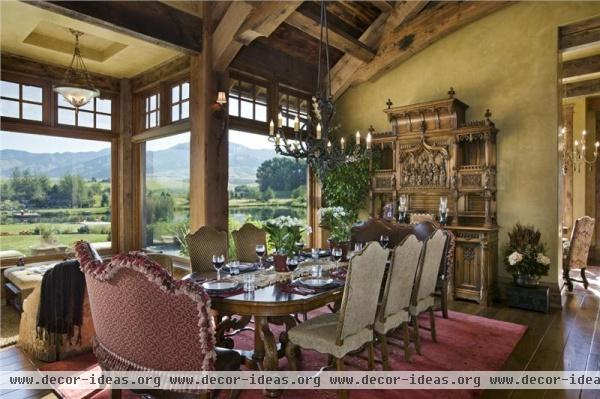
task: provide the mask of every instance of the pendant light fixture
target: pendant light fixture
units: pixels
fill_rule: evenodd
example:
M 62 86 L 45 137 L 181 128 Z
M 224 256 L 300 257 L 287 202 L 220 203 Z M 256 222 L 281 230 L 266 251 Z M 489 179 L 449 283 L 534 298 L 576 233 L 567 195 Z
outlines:
M 64 76 L 61 82 L 53 87 L 54 91 L 62 95 L 65 100 L 77 109 L 85 105 L 94 98 L 100 96 L 100 91 L 96 89 L 82 59 L 79 44 L 79 37 L 84 33 L 73 29 L 69 29 L 71 33 L 75 36 L 75 47 L 71 63 Z

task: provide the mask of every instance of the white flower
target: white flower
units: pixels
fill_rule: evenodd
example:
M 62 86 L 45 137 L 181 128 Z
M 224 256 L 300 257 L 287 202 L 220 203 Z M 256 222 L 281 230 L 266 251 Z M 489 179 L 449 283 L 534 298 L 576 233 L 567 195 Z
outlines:
M 507 257 L 510 265 L 513 266 L 522 261 L 523 259 L 523 255 L 520 253 L 516 251 L 512 253 Z
M 549 257 L 546 256 L 542 253 L 538 253 L 536 257 L 536 261 L 541 264 L 546 266 L 550 264 L 551 261 Z

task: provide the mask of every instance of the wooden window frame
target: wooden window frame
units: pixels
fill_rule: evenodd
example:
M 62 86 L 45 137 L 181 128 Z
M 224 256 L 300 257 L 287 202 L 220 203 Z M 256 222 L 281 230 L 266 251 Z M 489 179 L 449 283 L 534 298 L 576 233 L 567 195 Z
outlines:
M 248 76 L 244 74 L 231 72 L 229 81 L 230 81 L 229 87 L 231 87 L 233 81 L 243 82 L 248 83 L 253 85 L 252 100 L 252 119 L 229 114 L 229 124 L 231 129 L 238 130 L 242 130 L 254 133 L 264 134 L 268 133 L 268 125 L 271 115 L 269 102 L 273 89 L 273 85 L 268 81 Z M 260 121 L 256 120 L 256 86 L 264 87 L 266 90 L 266 99 L 265 103 L 266 111 L 266 117 L 267 121 Z M 233 98 L 238 99 L 238 115 L 241 115 L 241 97 L 231 95 L 231 90 L 228 90 L 228 102 Z
M 283 94 L 287 97 L 288 101 L 287 110 L 289 110 L 289 97 L 291 96 L 297 99 L 298 101 L 297 105 L 298 107 L 296 114 L 300 117 L 300 111 L 299 102 L 303 100 L 307 101 L 307 122 L 305 126 L 306 130 L 310 129 L 309 122 L 311 115 L 311 107 L 312 97 L 309 95 L 296 90 L 291 89 L 286 87 L 280 86 L 277 92 L 277 112 L 284 112 L 281 105 L 280 98 Z M 289 127 L 284 125 L 283 128 L 286 133 L 293 133 L 293 126 Z
M 56 106 L 54 110 L 55 114 L 56 125 L 62 127 L 82 129 L 89 129 L 97 131 L 110 132 L 116 130 L 115 121 L 115 109 L 114 105 L 115 99 L 113 95 L 102 95 L 91 100 L 92 106 L 92 110 L 86 110 L 82 109 L 75 112 L 75 124 L 72 125 L 59 122 L 59 109 L 72 110 L 76 109 L 73 107 L 68 107 L 59 105 L 59 93 L 55 93 L 55 102 Z M 106 115 L 111 117 L 111 129 L 102 129 L 96 127 L 96 115 Z M 77 124 L 79 119 L 79 114 L 83 112 L 92 114 L 93 123 L 93 127 L 82 126 Z M 111 113 L 100 112 L 96 110 L 96 103 L 98 99 L 111 101 Z
M 2 70 L 2 80 L 27 85 L 42 87 L 42 121 L 5 117 L 1 117 L 2 130 L 11 133 L 33 134 L 45 136 L 100 141 L 109 142 L 111 146 L 111 229 L 112 235 L 111 250 L 100 250 L 102 255 L 109 255 L 117 245 L 119 233 L 117 223 L 118 215 L 120 211 L 117 200 L 118 190 L 117 182 L 118 178 L 118 129 L 120 117 L 120 102 L 119 93 L 111 90 L 101 90 L 102 98 L 111 98 L 111 130 L 91 128 L 58 124 L 57 119 L 58 107 L 56 94 L 53 90 L 53 81 L 49 79 L 44 79 L 12 71 Z M 23 258 L 27 264 L 64 259 L 65 254 L 26 256 Z M 10 266 L 17 264 L 18 258 L 2 259 L 2 266 Z
M 184 121 L 190 118 L 189 114 L 189 110 L 191 94 L 191 85 L 188 91 L 188 96 L 186 99 L 182 99 L 182 88 L 184 84 L 190 85 L 190 79 L 184 78 L 186 79 L 180 79 L 166 83 L 165 99 L 168 104 L 167 110 L 168 118 L 168 123 L 177 123 L 183 120 Z M 172 90 L 178 86 L 179 96 L 179 100 L 173 103 L 172 96 Z M 186 118 L 182 118 L 182 104 L 188 103 L 188 115 Z M 179 111 L 178 119 L 174 120 L 172 111 L 174 106 L 178 105 Z
M 3 72 L 1 80 L 19 85 L 19 97 L 18 99 L 1 96 L 1 98 L 5 100 L 17 102 L 19 109 L 19 117 L 14 117 L 2 116 L 2 120 L 35 124 L 40 125 L 47 123 L 47 115 L 51 105 L 47 100 L 47 92 L 52 89 L 47 82 L 41 79 L 26 78 L 18 75 L 5 72 Z M 36 120 L 23 118 L 23 104 L 29 104 L 40 105 L 42 109 L 42 120 Z M 32 86 L 41 88 L 42 92 L 42 99 L 40 103 L 23 99 L 23 86 Z
M 140 105 L 139 112 L 140 110 L 141 131 L 143 131 L 157 128 L 163 125 L 161 118 L 163 104 L 161 103 L 161 99 L 164 98 L 164 95 L 158 87 L 153 90 L 150 90 L 140 95 Z M 149 106 L 149 102 L 151 97 L 156 96 L 156 108 L 148 110 L 147 105 Z M 150 126 L 150 116 L 152 113 L 156 113 L 156 126 Z

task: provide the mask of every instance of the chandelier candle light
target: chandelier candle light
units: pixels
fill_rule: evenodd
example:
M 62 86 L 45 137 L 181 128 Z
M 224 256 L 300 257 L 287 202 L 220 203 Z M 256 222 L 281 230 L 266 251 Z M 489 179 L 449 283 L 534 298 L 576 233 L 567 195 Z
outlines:
M 312 98 L 312 110 L 307 118 L 307 124 L 301 128 L 301 122 L 297 114 L 293 122 L 293 136 L 288 138 L 283 126 L 283 114 L 279 113 L 277 119 L 277 125 L 272 119 L 269 123 L 269 140 L 274 143 L 276 154 L 292 157 L 297 160 L 304 159 L 320 179 L 333 170 L 345 163 L 359 161 L 370 154 L 372 137 L 370 132 L 366 135 L 365 145 L 361 145 L 361 134 L 357 130 L 355 141 L 347 143 L 345 137 L 340 137 L 339 141 L 335 140 L 335 132 L 340 126 L 333 126 L 334 107 L 331 89 L 328 31 L 327 23 L 326 2 L 321 2 L 320 22 L 321 30 L 320 34 L 318 68 L 316 93 Z M 323 79 L 322 70 L 323 66 L 326 72 Z
M 52 90 L 62 95 L 65 100 L 73 106 L 77 110 L 89 102 L 94 98 L 100 96 L 100 91 L 96 89 L 82 59 L 79 43 L 79 37 L 84 33 L 71 29 L 69 30 L 75 37 L 75 46 L 73 56 L 70 65 L 65 74 L 63 80 L 60 84 L 54 86 Z
M 594 148 L 593 157 L 589 160 L 586 154 L 586 147 L 587 131 L 583 129 L 582 134 L 582 139 L 580 143 L 577 139 L 574 142 L 574 167 L 579 173 L 580 169 L 581 161 L 585 165 L 587 164 L 591 168 L 593 164 L 597 161 L 599 153 L 600 141 L 595 141 Z

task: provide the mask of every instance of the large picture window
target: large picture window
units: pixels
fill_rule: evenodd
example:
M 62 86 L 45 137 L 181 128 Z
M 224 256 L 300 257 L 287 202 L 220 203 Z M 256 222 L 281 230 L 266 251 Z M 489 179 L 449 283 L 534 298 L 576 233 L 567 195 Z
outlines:
M 261 224 L 270 219 L 280 216 L 291 216 L 299 219 L 307 224 L 307 167 L 304 161 L 297 162 L 291 158 L 279 156 L 274 151 L 273 143 L 268 140 L 267 136 L 231 130 L 229 134 L 229 220 L 230 230 L 238 229 L 245 221 Z
M 1 131 L 0 170 L 0 228 L 2 236 L 0 240 L 0 258 L 49 255 L 61 255 L 72 250 L 73 244 L 79 240 L 89 241 L 99 249 L 110 250 L 111 246 L 111 146 L 109 142 L 43 136 Z
M 41 87 L 2 80 L 0 83 L 0 116 L 18 119 L 23 119 L 35 121 L 42 121 L 43 117 L 42 107 L 43 91 Z
M 179 256 L 188 256 L 183 238 L 187 232 L 189 223 L 189 204 L 190 132 L 172 136 L 150 140 L 145 143 L 145 177 L 143 223 L 143 246 L 147 249 Z

